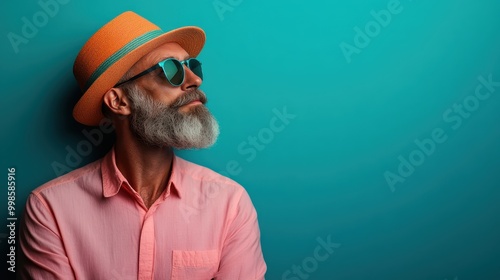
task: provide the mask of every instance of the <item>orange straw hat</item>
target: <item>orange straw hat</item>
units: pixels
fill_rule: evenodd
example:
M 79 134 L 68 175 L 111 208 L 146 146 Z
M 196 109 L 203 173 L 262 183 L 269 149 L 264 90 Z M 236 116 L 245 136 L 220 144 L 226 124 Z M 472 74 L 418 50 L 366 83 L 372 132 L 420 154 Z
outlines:
M 73 73 L 81 89 L 84 93 L 73 109 L 73 117 L 79 122 L 86 125 L 97 126 L 104 117 L 101 110 L 103 95 L 116 84 L 127 71 L 142 57 L 156 48 L 168 42 L 175 42 L 185 49 L 190 56 L 195 57 L 200 53 L 205 41 L 205 34 L 203 30 L 197 27 L 191 26 L 179 28 L 165 33 L 160 28 L 134 12 L 129 11 L 121 14 L 100 28 L 84 45 L 77 56 L 73 68 Z

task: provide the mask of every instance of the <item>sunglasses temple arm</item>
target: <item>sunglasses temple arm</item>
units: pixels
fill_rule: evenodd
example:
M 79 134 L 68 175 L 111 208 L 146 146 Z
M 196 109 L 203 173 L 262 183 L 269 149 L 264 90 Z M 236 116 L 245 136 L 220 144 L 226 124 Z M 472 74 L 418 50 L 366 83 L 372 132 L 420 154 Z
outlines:
M 135 80 L 161 67 L 159 64 L 158 64 L 154 66 L 148 69 L 147 69 L 133 77 L 125 81 L 119 83 L 114 86 L 115 87 L 117 87 L 128 82 Z

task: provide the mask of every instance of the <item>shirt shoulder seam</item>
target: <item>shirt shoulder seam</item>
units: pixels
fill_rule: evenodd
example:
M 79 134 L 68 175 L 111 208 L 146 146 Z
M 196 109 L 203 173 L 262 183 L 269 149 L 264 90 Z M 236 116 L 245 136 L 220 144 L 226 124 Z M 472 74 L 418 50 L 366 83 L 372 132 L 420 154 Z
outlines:
M 75 181 L 76 179 L 86 175 L 91 172 L 93 172 L 97 169 L 101 167 L 100 166 L 101 161 L 99 160 L 97 161 L 89 164 L 93 164 L 96 166 L 90 168 L 77 176 L 73 177 L 69 177 L 64 179 L 62 179 L 54 184 L 51 184 L 51 181 L 48 182 L 40 187 L 33 190 L 32 193 L 37 195 L 38 196 L 44 191 L 63 184 L 67 183 L 71 181 Z M 65 176 L 69 175 L 73 172 L 77 172 L 79 170 L 77 169 L 63 176 Z M 58 177 L 53 179 L 53 180 L 57 180 L 62 177 Z M 82 167 L 80 168 L 85 168 L 86 166 Z
M 48 206 L 45 202 L 43 198 L 44 197 L 42 197 L 35 193 L 32 193 L 32 194 L 37 201 L 42 204 L 42 208 L 43 207 L 47 210 L 45 211 L 51 212 L 50 208 Z M 61 236 L 57 233 L 49 229 L 52 233 L 59 237 Z

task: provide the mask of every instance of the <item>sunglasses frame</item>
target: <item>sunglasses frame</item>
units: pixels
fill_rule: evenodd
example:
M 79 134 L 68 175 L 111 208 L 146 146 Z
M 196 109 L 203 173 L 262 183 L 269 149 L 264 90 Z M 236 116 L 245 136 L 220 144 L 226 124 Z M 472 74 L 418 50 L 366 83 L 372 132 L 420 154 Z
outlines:
M 191 61 L 195 61 L 199 63 L 199 67 L 201 67 L 201 63 L 198 59 L 194 58 L 189 58 L 185 60 L 179 61 L 178 59 L 172 58 L 168 58 L 164 60 L 159 62 L 151 67 L 145 70 L 125 81 L 116 84 L 114 87 L 118 87 L 128 82 L 130 82 L 139 78 L 159 68 L 162 68 L 163 72 L 165 75 L 165 77 L 170 84 L 175 87 L 181 86 L 184 83 L 185 79 L 185 71 L 184 67 L 181 67 L 183 77 L 181 83 L 177 85 L 172 83 L 168 77 L 165 69 L 164 66 L 166 62 L 171 60 L 179 62 L 181 66 L 185 65 L 192 71 L 191 67 L 190 66 Z M 201 80 L 204 77 L 200 77 Z

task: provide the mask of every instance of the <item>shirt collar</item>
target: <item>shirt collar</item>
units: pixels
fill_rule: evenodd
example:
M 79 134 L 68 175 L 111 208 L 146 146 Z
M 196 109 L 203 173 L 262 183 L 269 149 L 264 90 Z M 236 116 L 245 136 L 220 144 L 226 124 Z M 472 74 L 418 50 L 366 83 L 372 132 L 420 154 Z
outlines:
M 116 195 L 119 191 L 121 187 L 125 184 L 130 187 L 130 185 L 119 169 L 118 169 L 116 164 L 114 147 L 112 147 L 110 151 L 104 156 L 101 162 L 101 170 L 103 190 L 103 196 L 107 198 Z M 174 154 L 173 158 L 172 167 L 170 178 L 166 189 L 162 195 L 164 199 L 171 193 L 181 198 L 181 193 L 179 187 L 180 177 L 178 173 L 180 172 L 181 166 L 179 166 L 179 159 Z

